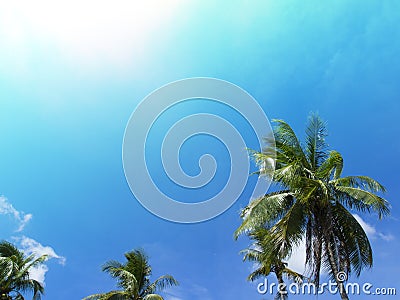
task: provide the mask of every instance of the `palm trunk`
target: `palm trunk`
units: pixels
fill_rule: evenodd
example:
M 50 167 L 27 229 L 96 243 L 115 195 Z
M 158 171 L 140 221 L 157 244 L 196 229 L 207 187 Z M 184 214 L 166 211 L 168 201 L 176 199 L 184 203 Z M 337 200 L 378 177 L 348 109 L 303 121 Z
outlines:
M 314 281 L 316 285 L 317 288 L 319 288 L 320 284 L 320 274 L 321 266 L 322 246 L 322 237 L 318 237 L 318 239 L 314 244 L 314 250 L 316 246 L 317 248 L 314 253 L 314 262 L 315 266 L 314 277 Z
M 325 245 L 328 256 L 329 261 L 335 281 L 337 284 L 341 298 L 343 300 L 349 300 L 349 299 L 344 286 L 344 283 L 338 279 L 339 269 L 338 271 L 337 265 L 335 261 L 335 258 L 332 247 L 328 238 L 327 240 L 325 235 Z
M 279 288 L 278 292 L 280 300 L 284 300 L 287 299 L 287 289 L 283 279 L 282 274 L 281 272 L 277 272 L 275 273 L 278 281 L 279 286 L 284 288 Z

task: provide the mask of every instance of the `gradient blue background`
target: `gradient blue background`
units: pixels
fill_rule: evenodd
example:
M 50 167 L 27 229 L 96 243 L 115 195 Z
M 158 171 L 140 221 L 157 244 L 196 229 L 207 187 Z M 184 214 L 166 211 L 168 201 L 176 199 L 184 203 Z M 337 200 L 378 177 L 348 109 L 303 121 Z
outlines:
M 114 288 L 114 282 L 100 271 L 101 264 L 110 259 L 122 260 L 123 253 L 140 245 L 149 253 L 155 276 L 171 272 L 180 282 L 181 286 L 167 291 L 166 299 L 273 299 L 256 293 L 256 285 L 245 282 L 252 265 L 243 262 L 238 252 L 250 243 L 244 238 L 233 242 L 232 234 L 240 223 L 238 212 L 249 200 L 246 192 L 229 211 L 211 221 L 190 225 L 176 224 L 159 219 L 148 212 L 135 200 L 125 181 L 121 159 L 122 139 L 126 123 L 137 104 L 151 91 L 171 81 L 194 76 L 217 77 L 237 84 L 253 95 L 270 118 L 281 118 L 289 122 L 301 137 L 309 111 L 318 112 L 329 124 L 329 144 L 344 155 L 345 162 L 344 173 L 369 175 L 383 183 L 388 191 L 386 197 L 393 205 L 391 217 L 379 222 L 376 216 L 362 216 L 378 232 L 392 236 L 388 242 L 376 235 L 371 238 L 375 260 L 373 269 L 363 273 L 360 282 L 368 281 L 379 287 L 399 287 L 397 277 L 400 264 L 398 259 L 399 239 L 399 178 L 400 128 L 398 124 L 400 109 L 400 1 L 218 1 L 193 1 L 180 3 L 168 9 L 169 17 L 146 32 L 146 39 L 135 42 L 124 36 L 112 47 L 105 41 L 95 47 L 90 44 L 102 39 L 103 26 L 96 32 L 96 7 L 87 10 L 85 17 L 94 29 L 95 39 L 83 39 L 80 45 L 91 53 L 81 57 L 50 34 L 40 34 L 28 25 L 22 26 L 22 39 L 15 43 L 6 35 L 14 23 L 0 22 L 0 192 L 18 209 L 34 215 L 22 233 L 54 249 L 58 254 L 67 257 L 65 267 L 51 259 L 46 277 L 46 299 L 79 299 L 90 294 Z M 25 21 L 17 6 L 9 16 L 4 8 L 1 18 L 19 18 L 16 23 Z M 0 238 L 8 239 L 19 234 L 4 225 L 0 230 Z M 50 15 L 62 14 L 52 4 L 48 7 L 39 1 L 40 9 Z M 132 25 L 139 16 L 132 14 Z M 122 35 L 127 30 L 121 25 Z

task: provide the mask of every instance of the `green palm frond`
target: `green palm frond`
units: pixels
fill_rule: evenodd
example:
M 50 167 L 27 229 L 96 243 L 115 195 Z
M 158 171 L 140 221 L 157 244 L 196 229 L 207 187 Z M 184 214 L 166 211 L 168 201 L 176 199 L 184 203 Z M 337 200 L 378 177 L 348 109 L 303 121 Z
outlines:
M 276 223 L 271 229 L 271 236 L 273 241 L 276 248 L 281 250 L 288 249 L 289 251 L 300 244 L 305 232 L 305 228 L 306 220 L 307 213 L 303 205 L 296 201 L 293 205 L 283 217 L 283 218 Z
M 299 177 L 299 183 L 295 188 L 294 186 L 295 192 L 295 198 L 303 205 L 307 205 L 312 204 L 312 201 L 317 195 L 322 205 L 326 205 L 330 197 L 329 187 L 327 186 L 325 182 L 319 179 L 313 179 L 305 177 Z
M 262 197 L 258 198 L 253 201 L 242 211 L 242 215 L 243 221 L 240 227 L 236 230 L 234 236 L 236 240 L 240 235 L 249 231 L 257 227 L 263 226 L 267 221 L 270 223 L 274 220 L 278 219 L 290 208 L 293 203 L 294 199 L 292 194 L 288 191 L 282 191 L 278 192 L 273 192 L 266 195 Z
M 239 253 L 243 255 L 243 261 L 249 261 L 253 262 L 258 261 L 260 260 L 263 253 L 259 250 L 250 248 L 242 250 Z
M 293 189 L 293 187 L 298 187 L 301 185 L 301 181 L 302 177 L 310 178 L 314 178 L 312 172 L 301 164 L 296 161 L 289 164 L 283 165 L 278 168 L 276 168 L 273 174 L 273 181 L 277 183 L 285 189 Z
M 118 280 L 118 286 L 130 291 L 135 294 L 139 294 L 140 286 L 138 281 L 134 274 L 130 271 L 132 270 L 127 270 L 126 266 L 114 260 L 112 260 L 107 262 L 103 265 L 102 270 L 107 273 L 112 277 Z
M 176 286 L 180 284 L 178 282 L 173 276 L 169 275 L 163 275 L 157 279 L 151 284 L 149 286 L 146 290 L 146 292 L 150 293 L 154 293 L 156 291 L 161 291 L 169 287 Z
M 327 132 L 326 123 L 314 113 L 309 117 L 306 132 L 305 143 L 302 145 L 291 127 L 282 120 L 275 120 L 274 135 L 275 141 L 272 149 L 265 149 L 261 152 L 252 151 L 251 155 L 260 169 L 258 175 L 265 173 L 262 169 L 274 162 L 275 170 L 268 173 L 278 190 L 252 201 L 241 212 L 242 223 L 233 236 L 237 239 L 240 234 L 246 234 L 257 243 L 247 251 L 243 251 L 244 259 L 260 263 L 259 267 L 251 277 L 265 275 L 275 268 L 275 272 L 281 272 L 284 267 L 280 263 L 290 255 L 293 249 L 304 239 L 306 243 L 306 261 L 307 269 L 311 273 L 313 282 L 319 284 L 320 270 L 325 269 L 332 274 L 341 270 L 359 276 L 362 270 L 372 265 L 372 254 L 367 236 L 358 223 L 348 210 L 354 209 L 361 212 L 376 212 L 380 219 L 390 213 L 390 203 L 380 195 L 386 190 L 378 181 L 366 176 L 351 176 L 341 177 L 344 163 L 340 153 L 329 149 L 326 140 Z
M 331 178 L 331 174 L 333 178 L 334 179 L 338 179 L 341 175 L 343 167 L 343 159 L 340 153 L 336 151 L 331 151 L 330 150 L 329 155 L 325 161 L 323 161 L 315 173 L 317 178 L 322 178 L 327 179 Z
M 372 267 L 373 262 L 372 249 L 367 236 L 363 228 L 355 218 L 344 206 L 338 203 L 333 208 L 334 216 L 336 220 L 335 227 L 336 235 L 342 235 L 343 245 L 346 255 L 349 259 L 350 267 L 347 271 L 348 273 L 355 272 L 356 276 L 360 275 L 362 269 Z
M 152 283 L 150 281 L 150 276 L 152 273 L 152 269 L 148 261 L 148 257 L 144 251 L 145 250 L 139 248 L 126 253 L 125 252 L 126 263 L 121 263 L 115 260 L 110 260 L 103 265 L 102 270 L 116 279 L 121 290 L 112 291 L 107 293 L 93 294 L 83 299 L 86 300 L 123 300 L 127 299 L 131 300 L 158 299 L 163 299 L 160 295 L 153 294 L 157 291 L 160 291 L 171 286 L 178 285 L 178 282 L 170 275 L 165 275 L 160 277 Z
M 33 254 L 24 259 L 22 266 L 17 274 L 18 277 L 22 277 L 29 273 L 29 270 L 39 265 L 48 260 L 49 256 L 47 255 L 42 255 L 39 257 L 35 258 L 35 254 Z
M 387 216 L 390 212 L 390 206 L 387 200 L 373 193 L 363 190 L 360 188 L 356 188 L 344 186 L 339 186 L 335 186 L 335 190 L 339 192 L 339 200 L 351 209 L 353 208 L 360 211 L 365 212 L 365 211 L 370 212 L 371 210 L 376 211 L 380 220 L 383 216 Z
M 12 274 L 15 267 L 14 267 L 15 265 L 13 261 L 13 260 L 8 257 L 1 257 L 0 255 L 0 282 L 6 281 Z
M 83 300 L 129 300 L 131 299 L 130 294 L 124 291 L 111 291 L 107 293 L 98 294 L 94 294 L 87 297 L 83 298 Z
M 47 259 L 46 254 L 35 259 L 35 255 L 26 256 L 24 252 L 20 251 L 16 246 L 6 241 L 2 241 L 0 244 L 0 293 L 5 294 L 8 296 L 13 295 L 13 299 L 24 299 L 22 293 L 31 292 L 33 293 L 33 300 L 39 300 L 44 292 L 44 288 L 43 284 L 30 278 L 30 271 L 32 268 L 41 264 Z
M 330 183 L 336 186 L 344 186 L 358 188 L 374 193 L 382 192 L 382 193 L 386 192 L 386 188 L 377 181 L 367 176 L 345 176 L 347 177 L 338 178 L 334 180 L 330 181 Z
M 151 274 L 151 268 L 148 262 L 148 257 L 143 249 L 139 248 L 134 250 L 130 252 L 124 253 L 127 260 L 126 269 L 134 275 L 138 282 L 139 287 L 143 288 L 149 284 L 148 279 L 147 279 Z
M 264 265 L 262 265 L 251 273 L 249 275 L 247 278 L 248 281 L 254 281 L 267 276 L 270 274 L 271 271 L 272 270 Z
M 327 135 L 326 124 L 319 116 L 315 114 L 311 114 L 308 120 L 306 131 L 306 153 L 312 169 L 314 170 L 318 169 L 327 156 L 327 145 L 325 139 Z
M 309 279 L 307 277 L 293 270 L 286 267 L 285 267 L 282 272 L 286 278 L 287 277 L 290 281 L 297 283 L 298 284 L 302 284 L 305 280 Z
M 297 160 L 306 163 L 306 158 L 300 143 L 296 135 L 290 125 L 284 121 L 277 119 L 272 120 L 277 125 L 274 129 L 274 133 L 276 148 L 276 154 L 278 160 L 278 155 L 282 154 L 282 158 L 286 158 L 290 161 Z

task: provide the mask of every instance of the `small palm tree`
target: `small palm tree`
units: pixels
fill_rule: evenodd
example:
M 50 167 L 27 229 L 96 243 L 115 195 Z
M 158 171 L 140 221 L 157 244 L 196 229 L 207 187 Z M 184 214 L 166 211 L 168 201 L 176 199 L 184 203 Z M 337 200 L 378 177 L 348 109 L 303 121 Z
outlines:
M 390 206 L 388 202 L 377 194 L 385 191 L 384 187 L 372 178 L 365 176 L 350 176 L 342 177 L 343 159 L 339 152 L 330 150 L 324 139 L 327 135 L 325 123 L 316 115 L 311 114 L 306 131 L 306 141 L 302 145 L 290 125 L 282 120 L 275 120 L 273 147 L 253 153 L 262 173 L 271 161 L 275 161 L 275 169 L 272 174 L 272 180 L 277 186 L 277 191 L 269 193 L 251 202 L 242 212 L 243 222 L 236 232 L 236 236 L 250 231 L 259 226 L 265 226 L 269 229 L 270 239 L 275 249 L 275 253 L 286 253 L 289 257 L 292 250 L 304 239 L 306 243 L 306 263 L 310 270 L 315 284 L 319 286 L 320 272 L 322 268 L 329 272 L 332 278 L 338 283 L 341 299 L 348 299 L 343 282 L 338 279 L 339 272 L 352 273 L 359 276 L 363 268 L 370 268 L 373 262 L 371 245 L 365 232 L 350 211 L 376 212 L 380 218 L 389 214 Z
M 29 292 L 33 292 L 33 300 L 38 300 L 44 292 L 43 284 L 35 280 L 30 277 L 30 270 L 34 267 L 39 265 L 47 259 L 46 254 L 36 258 L 34 254 L 27 256 L 12 244 L 6 241 L 2 241 L 0 244 L 0 300 L 23 300 L 25 299 L 22 293 Z
M 124 254 L 127 261 L 123 263 L 113 260 L 107 262 L 103 265 L 102 270 L 110 275 L 118 281 L 118 286 L 122 290 L 116 290 L 105 293 L 92 295 L 83 299 L 86 300 L 163 300 L 162 296 L 155 293 L 171 286 L 178 285 L 178 282 L 170 275 L 161 276 L 152 283 L 150 281 L 150 277 L 152 273 L 152 269 L 148 262 L 148 257 L 142 249 L 136 249 Z
M 287 299 L 287 292 L 286 285 L 284 281 L 284 277 L 298 284 L 302 283 L 306 277 L 288 268 L 288 264 L 282 260 L 288 255 L 281 253 L 277 253 L 275 248 L 271 241 L 269 230 L 263 227 L 259 227 L 250 232 L 249 236 L 254 242 L 250 248 L 241 251 L 244 255 L 244 260 L 250 261 L 256 263 L 257 267 L 248 277 L 247 280 L 254 281 L 261 277 L 267 277 L 270 273 L 274 273 L 278 282 L 278 290 L 275 299 Z

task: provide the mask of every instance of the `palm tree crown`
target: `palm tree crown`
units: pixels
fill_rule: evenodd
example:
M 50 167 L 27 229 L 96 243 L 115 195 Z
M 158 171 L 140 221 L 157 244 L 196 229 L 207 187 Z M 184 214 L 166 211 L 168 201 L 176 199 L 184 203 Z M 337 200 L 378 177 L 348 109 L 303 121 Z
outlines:
M 2 241 L 0 244 L 0 300 L 23 300 L 25 299 L 22 293 L 29 292 L 33 292 L 33 300 L 39 300 L 44 291 L 43 284 L 31 278 L 29 273 L 32 268 L 41 264 L 47 259 L 46 255 L 35 258 L 34 254 L 27 256 L 12 244 L 6 241 Z
M 305 278 L 306 277 L 287 267 L 288 263 L 283 260 L 284 258 L 279 255 L 282 253 L 276 253 L 274 246 L 271 242 L 269 230 L 263 227 L 260 227 L 253 230 L 249 233 L 249 237 L 253 240 L 253 244 L 248 248 L 240 252 L 245 255 L 244 256 L 243 260 L 253 262 L 257 268 L 248 276 L 247 280 L 253 281 L 261 277 L 265 277 L 274 272 L 278 282 L 279 286 L 275 299 L 287 299 L 287 290 L 284 281 L 284 277 L 298 284 L 302 284 Z
M 165 275 L 160 277 L 153 282 L 150 281 L 150 277 L 152 273 L 152 269 L 148 261 L 148 257 L 142 249 L 136 249 L 124 254 L 127 261 L 123 263 L 113 260 L 106 262 L 101 269 L 106 272 L 116 279 L 121 290 L 117 290 L 106 293 L 93 295 L 83 298 L 87 300 L 140 300 L 163 300 L 162 296 L 155 293 L 171 286 L 178 285 L 178 282 L 170 275 Z
M 385 191 L 384 187 L 372 178 L 365 176 L 351 176 L 341 177 L 343 166 L 343 158 L 339 152 L 329 150 L 325 140 L 327 133 L 325 124 L 317 115 L 311 115 L 307 126 L 305 143 L 301 144 L 291 127 L 282 120 L 275 120 L 274 137 L 270 147 L 261 152 L 253 152 L 254 157 L 262 173 L 270 161 L 275 161 L 275 168 L 271 175 L 273 182 L 277 185 L 277 190 L 252 201 L 242 212 L 243 222 L 235 233 L 236 238 L 239 234 L 248 233 L 261 226 L 268 228 L 270 244 L 274 245 L 273 252 L 279 253 L 280 257 L 289 257 L 293 249 L 305 239 L 306 245 L 306 262 L 314 281 L 318 286 L 321 269 L 326 269 L 336 281 L 338 272 L 354 273 L 358 277 L 362 269 L 371 267 L 373 262 L 371 246 L 365 232 L 350 211 L 376 212 L 380 218 L 389 214 L 389 203 L 377 194 Z M 341 293 L 342 299 L 347 299 L 346 293 Z M 342 283 L 338 282 L 340 288 Z

